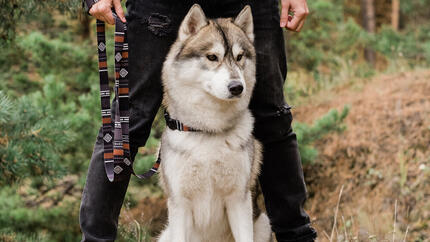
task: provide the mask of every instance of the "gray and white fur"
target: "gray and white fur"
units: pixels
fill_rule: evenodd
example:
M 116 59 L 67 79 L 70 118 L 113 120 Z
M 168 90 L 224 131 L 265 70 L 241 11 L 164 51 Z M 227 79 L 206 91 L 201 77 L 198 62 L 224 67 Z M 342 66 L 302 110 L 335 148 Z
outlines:
M 207 19 L 201 7 L 196 4 L 191 8 L 181 24 L 176 42 L 172 46 L 163 66 L 162 77 L 164 92 L 163 103 L 172 118 L 179 120 L 186 125 L 203 132 L 185 132 L 167 129 L 163 133 L 161 141 L 161 154 L 160 183 L 168 199 L 168 224 L 157 240 L 161 242 L 268 242 L 272 236 L 269 220 L 265 213 L 253 215 L 252 196 L 251 190 L 255 185 L 261 162 L 261 145 L 252 135 L 254 120 L 248 108 L 255 82 L 256 56 L 254 45 L 253 22 L 251 10 L 248 5 L 234 18 Z

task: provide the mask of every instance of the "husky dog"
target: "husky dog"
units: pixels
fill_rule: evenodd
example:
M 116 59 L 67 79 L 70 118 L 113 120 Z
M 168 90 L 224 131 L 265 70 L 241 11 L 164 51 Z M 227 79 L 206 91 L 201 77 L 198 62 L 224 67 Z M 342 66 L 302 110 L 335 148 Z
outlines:
M 201 7 L 196 4 L 189 11 L 180 26 L 177 40 L 172 46 L 163 66 L 162 76 L 164 91 L 163 103 L 171 117 L 199 132 L 183 132 L 178 130 L 166 129 L 161 138 L 161 151 L 160 182 L 168 199 L 168 225 L 158 238 L 159 242 L 268 242 L 272 236 L 269 220 L 265 213 L 253 214 L 252 194 L 251 190 L 255 185 L 261 162 L 261 144 L 253 138 L 252 132 L 254 120 L 248 108 L 255 82 L 256 56 L 254 47 L 253 22 L 251 10 L 248 5 L 234 18 L 207 19 Z

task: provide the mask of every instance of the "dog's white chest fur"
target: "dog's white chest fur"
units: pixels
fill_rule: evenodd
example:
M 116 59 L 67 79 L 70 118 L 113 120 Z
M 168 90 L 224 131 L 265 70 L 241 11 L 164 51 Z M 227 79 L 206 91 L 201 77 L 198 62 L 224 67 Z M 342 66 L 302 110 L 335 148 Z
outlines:
M 189 199 L 201 199 L 201 195 L 206 194 L 209 198 L 215 191 L 219 195 L 225 196 L 231 193 L 233 189 L 243 186 L 245 181 L 240 181 L 239 173 L 249 178 L 251 166 L 250 155 L 244 152 L 246 142 L 253 142 L 251 141 L 241 141 L 245 144 L 236 145 L 236 142 L 232 141 L 233 137 L 221 137 L 204 134 L 194 133 L 186 133 L 178 131 L 168 131 L 166 139 L 170 147 L 163 161 L 166 165 L 164 171 L 170 180 L 169 183 L 178 184 L 177 191 L 172 192 L 180 192 L 181 195 Z
M 186 132 L 167 130 L 163 136 L 162 145 L 162 170 L 169 179 L 168 183 L 172 186 L 172 193 L 175 195 L 180 195 L 190 199 L 200 199 L 203 194 L 210 200 L 216 192 L 217 196 L 227 196 L 232 192 L 240 188 L 245 188 L 250 176 L 254 149 L 253 138 L 251 135 L 252 127 L 252 120 L 248 113 L 249 118 L 244 118 L 242 122 L 243 126 L 227 132 L 227 135 L 223 134 L 221 135 L 195 132 Z
M 252 168 L 259 167 L 253 162 L 259 162 L 254 153 L 260 150 L 255 147 L 256 143 L 252 135 L 252 116 L 246 111 L 236 127 L 221 135 L 197 132 L 187 132 L 167 130 L 163 134 L 161 150 L 161 170 L 162 184 L 169 197 L 169 210 L 175 211 L 174 207 L 179 206 L 184 212 L 184 216 L 191 216 L 189 225 L 186 229 L 193 235 L 188 238 L 199 238 L 194 241 L 217 241 L 213 238 L 220 238 L 219 242 L 232 240 L 226 209 L 227 203 L 238 196 L 244 198 L 249 195 L 249 189 L 256 173 Z

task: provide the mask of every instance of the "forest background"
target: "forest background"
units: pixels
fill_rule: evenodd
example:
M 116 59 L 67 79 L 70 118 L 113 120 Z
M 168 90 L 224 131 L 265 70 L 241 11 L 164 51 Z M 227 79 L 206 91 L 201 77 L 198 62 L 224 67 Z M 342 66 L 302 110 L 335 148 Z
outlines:
M 284 90 L 288 103 L 294 107 L 294 128 L 298 136 L 309 196 L 306 207 L 322 241 L 429 241 L 430 235 L 430 0 L 308 0 L 310 14 L 301 33 L 285 32 L 289 71 Z M 80 232 L 78 219 L 80 198 L 100 121 L 95 20 L 83 12 L 80 0 L 0 0 L 0 241 L 80 241 Z M 118 241 L 150 241 L 157 234 L 166 218 L 165 200 L 155 178 L 145 182 L 132 178 L 121 215 Z M 151 167 L 164 123 L 159 114 L 154 124 L 146 147 L 140 149 L 135 164 L 136 170 L 143 171 Z M 112 56 L 113 42 L 108 44 L 108 55 Z M 113 38 L 113 28 L 108 28 L 108 35 Z M 112 57 L 109 65 L 112 71 Z

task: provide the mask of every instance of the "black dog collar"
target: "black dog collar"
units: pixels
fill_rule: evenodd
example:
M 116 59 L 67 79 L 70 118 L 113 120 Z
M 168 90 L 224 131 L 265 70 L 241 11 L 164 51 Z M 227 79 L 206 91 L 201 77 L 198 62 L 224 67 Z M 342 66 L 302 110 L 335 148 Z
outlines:
M 185 125 L 181 122 L 178 120 L 171 118 L 167 110 L 165 110 L 164 115 L 166 123 L 167 126 L 172 130 L 186 131 L 195 132 L 199 132 L 202 131 Z

